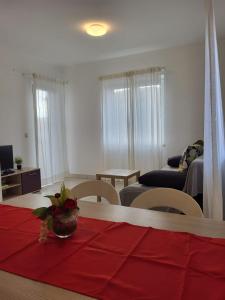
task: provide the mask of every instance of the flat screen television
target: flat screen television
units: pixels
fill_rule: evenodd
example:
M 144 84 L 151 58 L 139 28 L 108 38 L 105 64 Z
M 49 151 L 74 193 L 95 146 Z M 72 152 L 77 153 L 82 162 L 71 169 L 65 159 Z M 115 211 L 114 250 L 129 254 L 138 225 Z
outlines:
M 0 161 L 1 171 L 3 174 L 8 172 L 8 173 L 12 172 L 13 167 L 14 168 L 13 151 L 13 146 L 11 145 L 7 145 L 5 146 L 0 146 Z

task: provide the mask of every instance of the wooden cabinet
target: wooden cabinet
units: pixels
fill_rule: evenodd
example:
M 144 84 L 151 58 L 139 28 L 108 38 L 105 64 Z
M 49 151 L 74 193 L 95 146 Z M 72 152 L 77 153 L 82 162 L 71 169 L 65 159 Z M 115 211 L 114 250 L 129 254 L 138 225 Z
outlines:
M 40 171 L 40 169 L 36 169 L 38 170 L 27 171 L 29 172 L 23 173 L 21 174 L 22 192 L 22 194 L 24 194 L 39 190 L 40 190 L 41 186 Z
M 41 182 L 40 169 L 25 168 L 22 170 L 16 170 L 15 173 L 4 175 L 1 178 L 2 192 L 2 196 L 3 200 L 6 200 L 13 197 L 24 194 L 37 191 L 41 189 Z

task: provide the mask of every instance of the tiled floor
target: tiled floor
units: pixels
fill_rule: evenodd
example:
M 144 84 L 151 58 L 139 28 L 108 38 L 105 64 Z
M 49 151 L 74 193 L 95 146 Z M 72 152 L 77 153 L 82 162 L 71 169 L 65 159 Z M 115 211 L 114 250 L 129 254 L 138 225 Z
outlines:
M 51 195 L 56 193 L 60 191 L 60 189 L 62 182 L 59 182 L 57 183 L 43 187 L 39 193 L 43 195 L 43 196 L 47 195 Z M 85 179 L 69 177 L 70 178 L 65 178 L 64 182 L 66 187 L 70 189 L 80 183 L 83 182 L 87 181 L 87 179 Z M 119 180 L 117 180 L 116 183 L 116 189 L 118 193 L 123 187 L 123 182 Z M 98 201 L 97 200 L 96 196 L 91 196 L 89 197 L 83 198 L 83 200 L 94 202 Z M 107 200 L 102 199 L 102 202 L 104 202 Z

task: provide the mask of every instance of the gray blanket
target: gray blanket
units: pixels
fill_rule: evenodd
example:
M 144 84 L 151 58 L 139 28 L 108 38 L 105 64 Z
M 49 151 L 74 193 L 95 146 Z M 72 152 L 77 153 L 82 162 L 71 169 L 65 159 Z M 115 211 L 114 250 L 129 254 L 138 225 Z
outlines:
M 199 157 L 192 162 L 188 170 L 188 172 L 185 184 L 183 191 L 192 196 L 193 197 L 198 195 L 199 194 L 203 194 L 203 156 L 202 156 L 200 157 Z

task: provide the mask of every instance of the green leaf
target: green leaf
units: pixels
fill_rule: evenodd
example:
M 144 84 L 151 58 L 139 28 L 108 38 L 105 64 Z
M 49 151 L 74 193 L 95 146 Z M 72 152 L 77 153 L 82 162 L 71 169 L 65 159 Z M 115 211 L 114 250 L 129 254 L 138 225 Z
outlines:
M 53 228 L 53 218 L 50 214 L 47 218 L 47 226 L 49 230 L 52 230 Z
M 66 190 L 64 182 L 61 187 L 61 189 L 60 193 L 61 197 L 60 197 L 62 202 L 64 202 L 66 199 Z
M 71 191 L 67 188 L 65 189 L 66 193 L 66 199 L 70 198 L 71 194 Z
M 44 197 L 51 199 L 51 198 L 55 196 L 51 195 L 45 195 Z
M 52 204 L 52 205 L 59 206 L 60 204 L 59 198 L 55 198 L 55 197 L 51 195 L 48 195 L 44 197 L 49 198 Z
M 34 210 L 33 211 L 32 213 L 36 216 L 42 220 L 45 220 L 47 218 L 48 214 L 48 208 L 46 207 L 42 207 L 38 208 Z
M 60 204 L 63 205 L 66 200 L 67 199 L 68 199 L 70 195 L 70 191 L 67 187 L 66 189 L 64 182 L 61 187 L 60 196 L 61 194 L 60 199 Z

